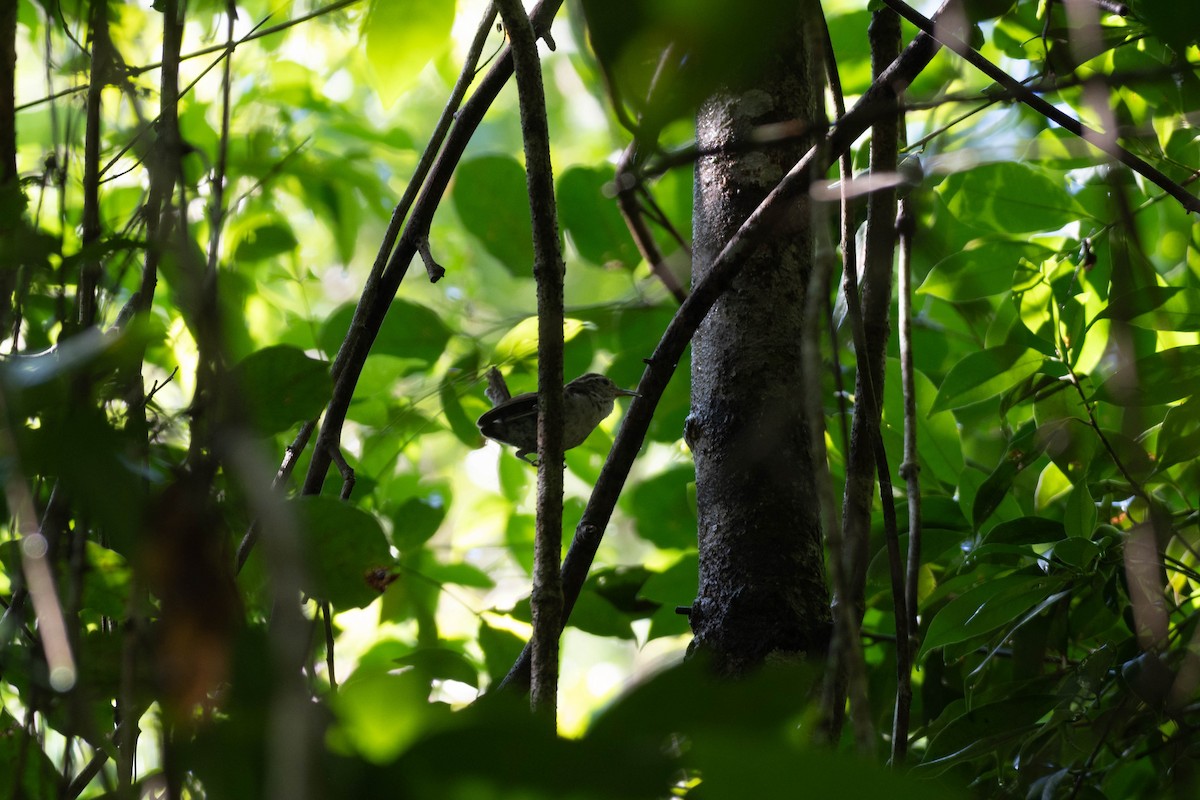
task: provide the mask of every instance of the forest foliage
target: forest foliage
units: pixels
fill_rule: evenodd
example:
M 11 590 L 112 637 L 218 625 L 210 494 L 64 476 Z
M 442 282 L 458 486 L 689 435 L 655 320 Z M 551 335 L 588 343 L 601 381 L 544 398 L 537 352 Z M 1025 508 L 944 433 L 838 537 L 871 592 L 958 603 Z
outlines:
M 509 84 L 475 125 L 446 102 L 464 67 L 477 88 L 506 43 L 488 3 L 459 0 L 349 2 L 17 0 L 15 79 L 16 180 L 0 181 L 0 471 L 5 485 L 0 560 L 0 795 L 18 797 L 180 796 L 765 797 L 803 785 L 844 796 L 1148 797 L 1195 791 L 1200 722 L 1200 461 L 1200 225 L 1163 182 L 1191 196 L 1200 165 L 1200 8 L 1167 0 L 967 3 L 969 46 L 1052 104 L 1159 171 L 1157 181 L 1057 125 L 944 47 L 905 93 L 906 144 L 899 176 L 868 176 L 866 136 L 855 142 L 847 212 L 860 224 L 865 193 L 890 180 L 911 212 L 912 330 L 922 538 L 908 764 L 884 767 L 897 686 L 895 626 L 881 510 L 875 509 L 863 631 L 874 746 L 857 754 L 851 730 L 825 743 L 816 702 L 823 665 L 771 666 L 745 683 L 720 684 L 684 656 L 697 569 L 694 469 L 682 437 L 690 394 L 685 364 L 665 391 L 564 636 L 561 732 L 547 731 L 520 697 L 486 693 L 508 673 L 529 634 L 535 470 L 479 436 L 487 367 L 500 367 L 514 393 L 536 388 L 537 326 L 530 219 L 516 90 Z M 630 140 L 585 35 L 580 5 L 565 5 L 541 50 L 565 271 L 565 376 L 597 371 L 632 389 L 679 304 L 640 252 L 615 199 L 619 156 Z M 686 288 L 694 155 L 686 113 L 662 119 L 659 160 L 642 176 L 646 218 L 665 267 Z M 316 421 L 332 403 L 363 288 L 386 273 L 399 283 L 347 400 L 332 470 L 312 470 Z M 829 470 L 841 490 L 855 363 L 843 292 L 835 288 L 821 376 Z M 842 92 L 851 104 L 872 85 L 868 24 L 886 5 L 830 0 L 823 4 Z M 566 458 L 564 545 L 569 542 L 619 425 L 619 410 Z M 706 59 L 721 49 L 716 19 L 669 2 L 629 23 L 645 48 L 687 35 Z M 882 408 L 903 551 L 907 541 L 899 335 L 892 332 Z M 423 155 L 441 119 L 467 128 L 460 157 L 448 148 L 431 174 Z M 840 196 L 836 166 L 812 195 L 828 207 L 826 241 L 836 247 Z M 399 239 L 413 263 L 382 272 L 407 214 L 426 223 Z M 170 53 L 170 11 L 178 9 L 179 52 Z M 392 216 L 405 193 L 432 186 L 413 205 Z M 443 196 L 427 175 L 454 170 Z M 178 71 L 172 102 L 163 67 Z

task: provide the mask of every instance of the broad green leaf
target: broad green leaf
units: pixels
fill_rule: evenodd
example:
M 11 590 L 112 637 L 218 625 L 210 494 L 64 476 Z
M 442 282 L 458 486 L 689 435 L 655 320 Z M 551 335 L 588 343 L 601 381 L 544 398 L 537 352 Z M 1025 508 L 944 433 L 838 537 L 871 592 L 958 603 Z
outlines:
M 404 501 L 392 515 L 392 541 L 402 554 L 420 547 L 436 533 L 446 515 L 446 500 L 440 493 L 432 497 L 411 497 Z
M 1190 345 L 1157 352 L 1138 358 L 1132 363 L 1123 365 L 1098 387 L 1092 399 L 1123 406 L 1147 406 L 1163 404 L 1200 392 L 1200 346 Z
M 1019 343 L 1010 343 L 971 353 L 954 365 L 944 379 L 930 410 L 929 415 L 943 410 L 960 408 L 998 395 L 1041 369 L 1044 358 L 1042 354 Z
M 1183 461 L 1193 459 L 1200 448 L 1200 402 L 1192 399 L 1182 404 L 1168 409 L 1157 438 L 1156 468 L 1161 470 Z
M 283 344 L 257 351 L 241 361 L 234 369 L 232 375 L 234 385 L 240 390 L 237 399 L 256 430 L 261 433 L 271 435 L 285 431 L 297 423 L 317 417 L 328 401 L 332 390 L 332 381 L 327 363 L 310 358 L 298 349 Z
M 962 470 L 962 446 L 953 414 L 937 413 L 924 416 L 918 411 L 916 419 L 918 454 L 921 464 L 931 473 L 933 478 L 953 486 Z M 884 386 L 884 432 L 889 448 L 894 448 L 897 453 L 902 453 L 902 441 L 904 421 L 903 391 L 899 359 L 887 358 L 887 374 Z M 921 372 L 917 371 L 914 378 L 917 409 L 929 407 L 937 393 L 934 384 Z
M 1062 179 L 1029 165 L 1015 162 L 1002 162 L 979 166 L 950 176 L 940 187 L 940 196 L 950 210 L 962 223 L 985 229 L 1013 234 L 1056 230 L 1086 216 L 1084 211 L 1065 190 Z
M 525 641 L 510 631 L 489 625 L 486 619 L 479 625 L 478 644 L 483 653 L 490 684 L 494 687 L 506 675 L 517 659 L 525 646 Z
M 455 208 L 467 231 L 512 274 L 518 276 L 532 276 L 534 258 L 530 217 L 530 207 L 524 168 L 510 155 L 487 155 L 461 162 L 456 172 L 451 194 Z
M 1030 516 L 1003 522 L 993 527 L 984 538 L 986 544 L 1001 544 L 1028 545 L 1055 542 L 1065 538 L 1066 532 L 1063 523 L 1041 517 Z
M 690 628 L 687 615 L 677 613 L 678 608 L 687 606 L 696 598 L 698 577 L 698 555 L 693 551 L 682 556 L 672 565 L 661 572 L 650 575 L 641 589 L 641 596 L 660 604 L 658 610 L 652 615 L 649 639 L 686 633 Z
M 365 607 L 381 594 L 384 579 L 393 572 L 395 564 L 380 524 L 372 515 L 345 502 L 330 497 L 308 496 L 290 501 L 298 519 L 305 558 L 307 583 L 304 588 L 309 596 L 330 602 L 339 610 Z
M 62 779 L 50 757 L 45 752 L 39 739 L 31 735 L 25 725 L 21 724 L 6 711 L 0 711 L 0 774 L 4 775 L 12 797 L 27 798 L 31 800 L 48 800 L 61 796 L 60 787 Z
M 618 209 L 616 199 L 605 194 L 605 188 L 612 183 L 615 172 L 610 166 L 597 167 L 573 167 L 560 174 L 557 183 L 557 198 L 561 223 L 579 252 L 585 259 L 601 267 L 614 263 L 627 268 L 635 267 L 642 260 Z
M 460 386 L 448 375 L 443 380 L 439 391 L 443 412 L 452 431 L 459 440 L 467 446 L 473 449 L 483 445 L 483 439 L 475 422 L 464 410 L 459 393 Z
M 365 50 L 373 85 L 385 107 L 390 107 L 408 87 L 415 82 L 422 67 L 430 60 L 448 47 L 455 14 L 455 0 L 373 0 L 363 23 L 362 33 L 366 46 Z
M 1090 539 L 1097 523 L 1097 511 L 1095 503 L 1085 482 L 1080 482 L 1073 487 L 1067 499 L 1064 515 L 1064 526 L 1068 536 Z
M 494 353 L 494 362 L 501 364 L 521 361 L 536 356 L 538 347 L 538 317 L 527 317 L 508 331 L 495 346 Z M 564 342 L 569 342 L 579 335 L 588 326 L 583 321 L 571 318 L 565 318 L 563 326 L 563 334 Z M 565 380 L 572 380 L 569 375 Z
M 294 251 L 299 244 L 290 226 L 278 221 L 263 224 L 244 232 L 234 251 L 233 258 L 235 262 L 248 262 L 264 260 Z
M 974 241 L 965 250 L 951 254 L 935 265 L 918 289 L 918 293 L 929 294 L 951 302 L 964 302 L 1002 294 L 1011 290 L 1016 278 L 1038 274 L 1029 264 L 1038 264 L 1053 254 L 1049 249 L 1028 242 L 983 239 Z
M 935 614 L 916 658 L 917 663 L 930 651 L 953 644 L 984 637 L 1001 627 L 1013 622 L 1047 597 L 1062 587 L 1063 580 L 1051 576 L 1017 574 L 992 579 L 967 591 L 949 602 Z
M 339 723 L 329 732 L 330 740 L 344 748 L 348 744 L 365 758 L 378 763 L 387 763 L 421 738 L 426 729 L 449 716 L 448 707 L 428 702 L 430 688 L 427 678 L 415 670 L 400 672 L 374 668 L 357 670 L 338 689 L 332 703 Z
M 1057 706 L 1060 700 L 1053 695 L 1012 697 L 972 709 L 955 719 L 939 732 L 930 743 L 921 766 L 943 765 L 987 755 L 1001 745 L 1023 736 L 1035 726 L 1038 721 Z
M 972 518 L 977 529 L 983 524 L 1008 496 L 1012 484 L 1017 475 L 1036 461 L 1043 453 L 1049 440 L 1031 421 L 1012 438 L 1004 455 L 996 467 L 979 488 L 974 498 L 972 509 Z
M 450 337 L 450 331 L 435 311 L 421 305 L 400 299 L 394 299 L 370 350 L 373 355 L 385 355 L 411 360 L 411 365 L 399 371 L 399 375 L 405 375 L 426 367 L 440 357 Z M 338 309 L 326 322 L 318 336 L 321 349 L 332 356 L 337 353 L 350 327 L 355 308 L 348 304 Z
M 1110 299 L 1108 305 L 1096 315 L 1091 324 L 1101 319 L 1114 319 L 1130 321 L 1161 307 L 1183 290 L 1179 288 L 1156 286 L 1146 286 L 1124 295 Z M 1158 318 L 1157 313 L 1153 318 Z
M 684 549 L 695 543 L 697 519 L 688 497 L 688 484 L 695 481 L 695 472 L 693 466 L 672 468 L 637 485 L 629 499 L 630 510 L 637 523 L 637 529 L 640 537 L 663 549 Z

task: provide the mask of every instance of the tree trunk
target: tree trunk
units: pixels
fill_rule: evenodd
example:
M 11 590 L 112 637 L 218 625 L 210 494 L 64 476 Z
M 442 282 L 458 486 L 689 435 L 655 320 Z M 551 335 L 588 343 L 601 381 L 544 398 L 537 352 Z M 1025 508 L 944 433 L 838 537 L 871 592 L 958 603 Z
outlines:
M 695 457 L 699 522 L 699 594 L 690 614 L 696 648 L 711 655 L 720 670 L 736 675 L 759 664 L 771 653 L 823 654 L 828 642 L 830 617 L 803 392 L 819 391 L 820 377 L 804 375 L 800 355 L 805 289 L 815 254 L 808 201 L 798 201 L 753 254 L 734 286 L 717 302 L 694 338 L 692 360 L 692 409 L 685 434 Z M 697 117 L 697 144 L 702 156 L 695 167 L 693 282 L 701 279 L 729 237 L 816 140 L 812 136 L 747 150 L 727 145 L 746 141 L 757 126 L 789 122 L 812 123 L 823 119 L 819 53 L 804 29 L 816 27 L 820 11 L 804 3 L 797 16 L 794 35 L 787 36 L 754 85 L 726 89 L 705 100 Z

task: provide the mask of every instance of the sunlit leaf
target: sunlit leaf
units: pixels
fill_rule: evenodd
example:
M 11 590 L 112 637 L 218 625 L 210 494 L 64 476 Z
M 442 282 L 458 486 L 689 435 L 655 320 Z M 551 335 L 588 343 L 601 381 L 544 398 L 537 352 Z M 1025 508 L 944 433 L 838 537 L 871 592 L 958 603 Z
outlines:
M 263 349 L 250 355 L 236 366 L 231 377 L 239 392 L 238 399 L 255 429 L 261 433 L 272 434 L 288 430 L 294 424 L 317 417 L 328 401 L 333 386 L 327 363 L 310 358 L 298 349 L 283 345 Z
M 392 105 L 408 87 L 416 81 L 420 69 L 431 59 L 447 47 L 455 13 L 455 0 L 373 0 L 364 19 L 362 32 L 373 85 L 385 107 Z
M 976 227 L 1015 234 L 1037 231 L 1051 231 L 1086 217 L 1085 212 L 1064 189 L 1061 179 L 1052 178 L 1050 174 L 1029 165 L 1015 162 L 1002 162 L 979 166 L 950 176 L 940 187 L 940 196 L 952 213 L 962 222 Z
M 966 250 L 951 254 L 934 266 L 919 288 L 919 292 L 932 295 L 953 302 L 974 300 L 1008 292 L 1013 286 L 1015 277 L 1037 273 L 1028 265 L 1039 263 L 1053 253 L 1048 249 L 1031 243 L 1006 240 L 977 240 Z
M 1167 403 L 1200 392 L 1200 346 L 1193 345 L 1174 348 L 1149 354 L 1122 366 L 1099 386 L 1092 399 L 1121 406 L 1145 406 Z
M 968 354 L 951 369 L 942 383 L 929 413 L 950 409 L 955 409 L 996 396 L 1011 386 L 1038 371 L 1045 359 L 1042 354 L 1017 343 L 1011 343 Z
M 529 201 L 524 168 L 513 157 L 500 155 L 488 155 L 461 162 L 456 172 L 451 196 L 455 209 L 469 233 L 513 275 L 531 277 L 534 259 Z
M 631 238 L 614 198 L 605 194 L 605 189 L 614 179 L 614 170 L 610 167 L 593 168 L 573 167 L 558 177 L 557 196 L 561 222 L 582 256 L 594 264 L 604 266 L 613 263 L 626 267 L 634 267 L 641 258 Z
M 331 497 L 310 496 L 296 499 L 291 502 L 298 518 L 309 582 L 305 588 L 310 596 L 331 602 L 337 609 L 360 608 L 369 604 L 381 594 L 385 580 L 394 569 L 394 560 L 379 522 L 369 513 Z

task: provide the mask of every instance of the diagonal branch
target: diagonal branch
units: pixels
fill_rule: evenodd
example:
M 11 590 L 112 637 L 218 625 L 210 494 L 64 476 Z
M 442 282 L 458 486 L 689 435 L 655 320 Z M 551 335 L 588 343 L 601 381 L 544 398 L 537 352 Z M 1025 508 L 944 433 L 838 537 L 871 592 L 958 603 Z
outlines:
M 432 218 L 465 148 L 489 107 L 513 73 L 512 53 L 509 49 L 502 53 L 470 99 L 451 115 L 453 122 L 442 148 L 424 180 L 415 177 L 395 213 L 353 316 L 349 331 L 332 365 L 334 388 L 314 449 L 303 489 L 304 494 L 318 494 L 331 464 L 331 450 L 339 446 L 341 430 L 362 368 L 394 297 L 422 240 L 427 238 Z M 543 0 L 529 15 L 535 30 L 544 37 L 563 0 Z M 396 233 L 411 205 L 407 224 L 397 243 Z M 437 147 L 432 145 L 427 152 L 437 153 Z

